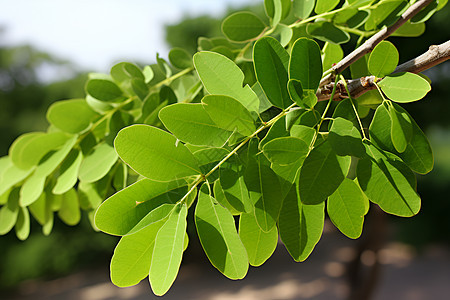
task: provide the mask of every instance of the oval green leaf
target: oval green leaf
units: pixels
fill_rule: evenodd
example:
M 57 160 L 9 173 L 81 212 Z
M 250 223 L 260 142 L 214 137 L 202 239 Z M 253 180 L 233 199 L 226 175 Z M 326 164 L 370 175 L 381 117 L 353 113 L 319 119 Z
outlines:
M 260 18 L 254 14 L 249 12 L 238 12 L 229 16 L 223 21 L 222 26 L 222 30 L 224 34 L 229 40 L 237 42 L 243 42 L 251 40 L 257 38 L 264 30 L 266 26 Z
M 316 38 L 322 41 L 326 42 L 330 42 L 336 44 L 340 44 L 348 42 L 350 40 L 350 36 L 347 32 L 342 30 L 334 25 L 333 23 L 325 21 L 318 21 L 320 22 L 309 23 L 307 26 L 307 33 Z
M 189 150 L 182 144 L 178 143 L 176 138 L 172 135 L 157 128 L 146 125 L 133 125 L 121 130 L 118 134 L 114 142 L 115 147 L 118 154 L 129 166 L 142 175 L 148 178 L 160 181 L 170 181 L 176 179 L 193 175 L 198 175 L 201 173 L 197 161 Z
M 368 64 L 368 68 L 371 74 L 379 78 L 383 77 L 390 74 L 394 71 L 398 64 L 399 58 L 399 54 L 395 46 L 391 42 L 387 41 L 382 41 L 374 48 L 369 57 Z
M 396 102 L 402 103 L 406 103 L 416 101 L 421 99 L 432 89 L 428 81 L 419 75 L 407 72 L 403 72 L 401 73 L 397 73 L 387 76 L 381 81 L 378 84 L 383 92 L 385 93 L 388 98 Z
M 319 85 L 322 75 L 322 67 L 321 52 L 317 43 L 313 40 L 305 38 L 300 38 L 294 43 L 291 54 L 291 58 L 289 64 L 289 79 L 295 79 L 301 82 L 303 90 L 309 89 L 316 91 Z
M 106 143 L 100 143 L 84 158 L 80 166 L 79 171 L 78 178 L 82 181 L 89 182 L 93 182 L 97 181 L 105 176 L 116 162 L 118 157 L 116 152 L 113 147 Z
M 299 160 L 304 160 L 309 151 L 309 146 L 302 140 L 298 138 L 294 137 L 281 137 L 272 140 L 265 144 L 262 150 L 267 157 L 271 163 L 281 165 L 287 165 L 295 163 Z
M 72 100 L 68 100 L 60 101 L 56 102 L 50 106 L 47 112 L 47 119 L 49 123 L 53 125 L 57 128 L 65 132 L 70 133 L 77 133 L 82 132 L 89 127 L 91 123 L 98 114 L 90 108 L 90 106 L 86 103 L 85 99 L 74 99 Z

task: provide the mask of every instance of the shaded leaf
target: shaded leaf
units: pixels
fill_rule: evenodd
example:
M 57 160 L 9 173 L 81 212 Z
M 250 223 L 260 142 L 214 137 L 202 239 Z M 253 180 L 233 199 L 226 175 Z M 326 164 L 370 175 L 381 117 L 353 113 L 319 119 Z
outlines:
M 340 44 L 348 42 L 350 39 L 350 35 L 346 32 L 335 26 L 333 23 L 325 21 L 320 21 L 316 22 L 307 24 L 307 33 L 320 40 L 326 42 L 330 42 L 336 44 Z
M 300 38 L 294 43 L 291 54 L 291 58 L 289 64 L 289 79 L 295 79 L 300 81 L 303 89 L 308 89 L 316 91 L 319 85 L 320 80 L 322 76 L 322 65 L 320 48 L 315 41 L 305 38 Z

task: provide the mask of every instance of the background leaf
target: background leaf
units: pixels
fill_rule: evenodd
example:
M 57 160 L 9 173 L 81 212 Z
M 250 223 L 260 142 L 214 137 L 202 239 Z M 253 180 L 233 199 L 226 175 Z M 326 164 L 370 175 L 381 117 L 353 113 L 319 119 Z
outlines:
M 229 16 L 223 21 L 222 26 L 222 30 L 225 36 L 232 41 L 239 42 L 243 42 L 254 39 L 260 35 L 264 30 L 266 26 L 260 18 L 254 14 L 250 12 L 238 12 Z
M 300 19 L 305 19 L 309 17 L 313 10 L 315 5 L 315 0 L 293 0 L 293 9 L 294 15 Z

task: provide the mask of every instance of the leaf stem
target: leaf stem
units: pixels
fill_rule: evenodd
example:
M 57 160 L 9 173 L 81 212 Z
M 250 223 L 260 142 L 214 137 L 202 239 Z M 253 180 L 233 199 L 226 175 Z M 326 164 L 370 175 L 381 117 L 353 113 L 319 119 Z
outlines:
M 290 28 L 294 28 L 298 27 L 303 24 L 308 23 L 315 20 L 319 18 L 323 18 L 337 13 L 346 9 L 348 7 L 341 7 L 341 8 L 331 11 L 316 15 L 313 16 L 302 20 L 289 25 Z
M 194 70 L 194 67 L 189 67 L 165 79 L 151 87 L 152 89 L 156 89 L 166 84 L 170 83 L 174 80 Z
M 363 141 L 365 140 L 369 140 L 366 135 L 360 118 L 356 108 L 354 104 L 354 101 L 350 94 L 345 78 L 341 75 L 340 76 L 342 79 L 344 86 L 346 90 L 351 103 L 356 117 L 358 121 L 359 126 L 363 136 Z

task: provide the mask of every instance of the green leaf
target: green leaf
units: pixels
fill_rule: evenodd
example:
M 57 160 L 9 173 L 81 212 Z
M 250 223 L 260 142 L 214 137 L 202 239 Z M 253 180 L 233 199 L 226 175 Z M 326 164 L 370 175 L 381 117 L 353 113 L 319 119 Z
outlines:
M 329 134 L 327 141 L 328 141 L 333 149 L 337 154 L 342 156 L 349 155 L 357 157 L 363 157 L 365 154 L 365 149 L 363 145 L 361 135 L 359 131 L 353 124 L 351 121 L 344 119 L 340 117 L 336 117 L 333 121 Z
M 307 126 L 301 125 L 293 125 L 290 131 L 290 136 L 298 138 L 304 141 L 307 145 L 311 144 L 316 132 L 315 133 L 315 129 Z
M 290 96 L 293 101 L 299 105 L 299 107 L 308 108 L 313 108 L 317 103 L 317 97 L 315 91 L 310 89 L 304 90 L 303 89 L 300 81 L 295 79 L 290 79 L 288 83 L 288 91 Z
M 275 37 L 280 43 L 283 47 L 287 47 L 293 36 L 293 29 L 287 25 L 281 23 L 276 26 L 274 30 L 271 34 L 270 36 Z
M 316 5 L 314 10 L 316 14 L 321 14 L 332 10 L 339 4 L 339 0 L 317 0 Z
M 133 79 L 138 79 L 145 80 L 145 77 L 140 68 L 135 65 L 131 63 L 126 62 L 122 62 L 115 65 L 111 68 L 111 76 L 113 80 L 122 85 L 130 84 L 129 83 L 132 78 Z
M 415 172 L 421 174 L 425 174 L 431 171 L 434 164 L 434 160 L 431 147 L 425 135 L 413 119 L 408 115 L 411 122 L 413 131 L 411 140 L 406 149 L 403 153 L 397 153 L 392 143 L 391 134 L 391 122 L 389 113 L 384 105 L 380 105 L 376 111 L 369 129 L 370 139 L 375 145 L 383 149 L 391 152 L 397 155 Z M 396 110 L 402 113 L 408 113 L 397 104 L 393 103 Z
M 255 71 L 257 79 L 269 100 L 272 104 L 280 108 L 284 109 L 291 105 L 293 101 L 290 101 L 287 89 L 288 77 L 289 55 L 282 45 L 275 39 L 271 37 L 264 37 L 256 42 L 253 49 L 253 55 Z
M 420 199 L 410 181 L 410 177 L 414 179 L 414 175 L 409 168 L 405 168 L 401 161 L 397 161 L 390 159 L 380 152 L 376 147 L 369 145 L 367 149 L 368 156 L 358 162 L 357 171 L 357 175 L 358 181 L 363 191 L 371 201 L 379 205 L 381 209 L 388 213 L 400 216 L 407 217 L 412 216 L 418 213 L 420 209 L 421 203 Z
M 59 172 L 60 174 L 52 191 L 55 194 L 62 194 L 66 192 L 76 184 L 79 170 L 81 163 L 83 159 L 83 153 L 79 150 L 73 149 L 67 156 L 61 165 Z
M 20 208 L 18 204 L 19 200 L 19 188 L 15 188 L 9 193 L 8 202 L 0 208 L 0 235 L 3 235 L 9 232 L 13 228 L 16 223 L 18 216 Z
M 175 48 L 171 49 L 168 55 L 169 60 L 171 64 L 175 67 L 180 69 L 184 69 L 189 68 L 193 66 L 192 58 L 190 54 L 185 50 L 182 48 Z
M 201 172 L 197 162 L 189 150 L 182 144 L 178 143 L 174 136 L 157 128 L 146 125 L 133 125 L 121 130 L 118 134 L 114 143 L 118 155 L 132 168 L 137 172 L 146 177 L 154 180 L 163 181 L 170 181 L 179 178 L 194 175 L 199 175 Z
M 428 81 L 419 75 L 407 72 L 400 72 L 402 73 L 397 73 L 387 76 L 381 81 L 378 84 L 387 97 L 396 102 L 402 103 L 406 103 L 416 101 L 421 99 L 432 89 Z
M 25 207 L 20 207 L 18 212 L 17 221 L 15 225 L 15 230 L 17 238 L 23 241 L 27 239 L 30 233 L 30 218 L 28 209 Z
M 259 113 L 259 99 L 253 91 L 248 85 L 243 86 L 244 75 L 240 68 L 232 61 L 226 57 L 220 54 L 212 52 L 199 52 L 194 55 L 194 64 L 201 80 L 205 88 L 210 94 L 223 95 L 229 96 L 239 101 L 251 112 Z
M 291 58 L 289 64 L 289 79 L 295 79 L 300 81 L 304 90 L 308 89 L 316 91 L 319 85 L 322 75 L 322 65 L 320 48 L 315 41 L 305 38 L 300 38 L 294 43 L 291 54 Z
M 246 250 L 240 239 L 236 230 L 233 217 L 229 211 L 217 203 L 214 198 L 209 195 L 208 188 L 204 183 L 200 190 L 198 201 L 195 212 L 195 222 L 199 238 L 203 248 L 210 261 L 213 266 L 230 279 L 243 279 L 247 273 L 248 267 L 248 260 Z
M 342 59 L 344 54 L 342 49 L 340 45 L 327 42 L 324 46 L 322 50 L 323 54 L 322 58 L 323 62 L 323 72 L 324 72 L 329 69 L 333 66 L 333 64 L 337 63 Z
M 355 7 L 347 7 L 346 9 L 336 13 L 333 16 L 333 20 L 334 24 L 338 25 L 342 25 L 351 28 L 357 28 L 364 24 L 367 20 L 369 16 L 369 12 L 365 10 L 359 10 Z
M 116 162 L 118 157 L 113 147 L 106 143 L 100 143 L 84 158 L 80 166 L 79 171 L 78 178 L 82 181 L 89 182 L 93 182 L 97 181 L 105 176 Z
M 263 231 L 268 232 L 276 225 L 281 207 L 282 201 L 281 196 L 281 188 L 278 177 L 270 167 L 264 163 L 265 157 L 263 156 L 258 156 L 256 160 L 249 163 L 245 172 L 244 178 L 249 192 L 250 198 L 255 208 L 255 214 L 258 224 Z
M 379 78 L 383 77 L 390 74 L 394 71 L 398 64 L 399 58 L 399 54 L 395 46 L 391 42 L 387 41 L 382 41 L 374 48 L 369 57 L 368 64 L 368 68 L 371 74 Z
M 109 80 L 99 79 L 92 79 L 87 82 L 86 87 L 86 93 L 95 99 L 105 102 L 109 102 L 116 103 L 121 102 L 126 99 L 121 89 L 113 82 Z
M 231 132 L 237 132 L 245 136 L 249 136 L 257 130 L 252 116 L 248 110 L 239 102 L 231 97 L 218 95 L 207 95 L 202 99 L 203 109 L 207 112 L 209 116 L 218 127 Z
M 286 248 L 295 261 L 299 262 L 306 260 L 320 239 L 323 231 L 325 215 L 324 211 L 325 203 L 323 202 L 317 205 L 304 205 L 299 199 L 297 193 L 297 187 L 293 185 L 283 202 L 279 220 L 279 225 L 280 237 Z
M 413 24 L 409 21 L 404 24 L 391 35 L 393 36 L 412 37 L 416 37 L 422 35 L 425 31 L 425 24 L 423 23 L 419 23 Z
M 268 233 L 261 230 L 256 221 L 254 214 L 250 213 L 240 215 L 239 226 L 239 236 L 247 252 L 249 263 L 253 266 L 260 266 L 272 255 L 276 248 L 278 241 L 278 233 L 276 227 L 272 228 Z
M 114 285 L 121 287 L 126 287 L 134 285 L 138 283 L 143 279 L 148 276 L 157 233 L 164 224 L 167 219 L 164 219 L 153 224 L 134 234 L 122 237 L 115 249 L 111 262 L 111 280 Z
M 271 22 L 272 27 L 276 27 L 279 23 L 282 20 L 287 17 L 290 11 L 291 5 L 291 1 L 289 0 L 265 0 L 264 3 L 266 14 L 272 19 Z
M 335 191 L 347 175 L 350 164 L 350 157 L 346 156 L 340 156 L 336 154 L 329 142 L 326 141 L 313 149 L 306 158 L 300 171 L 299 180 L 299 196 L 303 204 L 312 205 L 321 203 Z
M 58 216 L 62 221 L 68 225 L 73 226 L 79 223 L 81 218 L 79 202 L 77 192 L 73 188 L 62 194 L 54 197 L 60 197 L 62 201 L 61 207 L 58 212 Z
M 71 136 L 61 132 L 44 133 L 42 132 L 36 132 L 34 133 L 29 133 L 22 135 L 14 141 L 9 150 L 9 155 L 13 163 L 18 167 L 22 169 L 28 169 L 34 166 L 38 165 L 39 161 L 49 152 L 57 149 L 66 143 L 66 142 Z
M 182 103 L 178 103 L 164 107 L 159 113 L 159 117 L 166 128 L 177 137 L 181 141 L 195 145 L 207 145 L 215 147 L 222 147 L 227 141 L 233 132 L 222 129 L 218 126 L 204 109 L 202 104 Z
M 155 295 L 161 296 L 165 294 L 173 283 L 177 275 L 181 263 L 184 246 L 184 242 L 186 231 L 186 226 L 187 206 L 184 204 L 179 204 L 174 210 L 165 223 L 161 228 L 156 236 L 149 274 L 149 279 L 152 290 Z
M 36 201 L 31 204 L 28 208 L 32 215 L 36 220 L 42 226 L 47 223 L 50 214 L 54 215 L 53 214 L 53 212 L 48 209 L 49 205 L 47 203 L 47 193 L 42 193 Z
M 325 21 L 320 21 L 316 22 L 307 24 L 307 33 L 320 40 L 324 42 L 328 42 L 336 44 L 340 44 L 348 42 L 350 40 L 350 36 L 347 32 L 342 30 L 334 25 L 333 23 Z
M 405 151 L 409 142 L 411 141 L 412 135 L 412 125 L 409 116 L 406 112 L 402 113 L 396 110 L 393 105 L 389 105 L 388 109 L 391 119 L 391 137 L 392 143 L 397 151 L 401 153 Z
M 439 2 L 439 5 L 442 0 L 439 1 L 435 0 L 426 6 L 414 16 L 411 19 L 411 23 L 415 24 L 416 23 L 421 23 L 425 22 L 429 19 L 430 19 L 433 14 L 437 11 Z
M 283 116 L 272 125 L 269 130 L 259 144 L 259 148 L 261 149 L 263 148 L 265 144 L 274 139 L 280 137 L 286 137 L 290 135 L 286 129 L 286 118 L 287 117 Z
M 2 195 L 6 192 L 12 187 L 23 180 L 24 179 L 33 171 L 33 169 L 25 170 L 19 168 L 12 163 L 10 157 L 7 158 L 7 163 L 2 170 L 2 176 L 0 176 L 0 195 Z
M 97 210 L 95 217 L 95 224 L 97 228 L 106 233 L 113 235 L 126 235 L 138 224 L 145 215 L 162 204 L 171 203 L 175 203 L 181 199 L 187 191 L 187 187 L 183 186 L 181 182 L 159 182 L 146 179 L 142 179 L 113 195 L 103 202 Z
M 334 225 L 345 235 L 353 239 L 360 237 L 363 227 L 365 208 L 365 197 L 358 185 L 353 181 L 347 178 L 346 177 L 338 188 L 329 198 L 327 204 L 327 211 L 330 218 Z
M 294 163 L 300 160 L 304 160 L 309 151 L 309 146 L 302 140 L 298 138 L 294 137 L 281 137 L 272 140 L 265 144 L 262 150 L 271 163 L 281 165 L 286 165 Z
M 315 5 L 315 0 L 293 0 L 293 9 L 294 15 L 300 19 L 305 19 L 309 17 L 313 10 Z
M 129 235 L 133 235 L 135 233 L 155 224 L 156 223 L 160 222 L 161 220 L 165 220 L 171 213 L 176 205 L 177 204 L 175 204 L 166 203 L 159 206 L 152 210 L 139 221 L 125 236 Z
M 228 163 L 223 163 L 219 169 L 220 174 L 218 183 L 220 183 L 217 188 L 222 190 L 221 196 L 215 196 L 220 203 L 224 202 L 229 204 L 224 206 L 226 207 L 230 206 L 235 210 L 239 212 L 246 212 L 248 213 L 253 211 L 253 205 L 251 201 L 248 189 L 245 183 L 244 176 L 243 167 L 238 158 L 233 157 Z M 225 201 L 219 201 L 219 197 L 223 199 Z
M 368 19 L 364 25 L 365 30 L 368 31 L 376 29 L 380 29 L 384 26 L 389 27 L 397 21 L 408 6 L 408 1 L 402 0 L 389 0 L 385 1 L 381 1 L 376 4 L 374 9 L 371 9 L 370 14 Z
M 222 30 L 224 34 L 229 40 L 237 42 L 243 42 L 251 40 L 257 38 L 264 30 L 266 26 L 260 18 L 254 14 L 250 12 L 238 12 L 229 16 L 223 21 L 222 26 Z
M 85 99 L 74 99 L 72 100 L 68 100 L 60 101 L 56 102 L 50 106 L 47 112 L 47 119 L 50 124 L 63 131 L 69 133 L 77 133 L 82 132 L 89 127 L 91 123 L 98 114 L 90 108 L 90 106 L 86 103 Z

